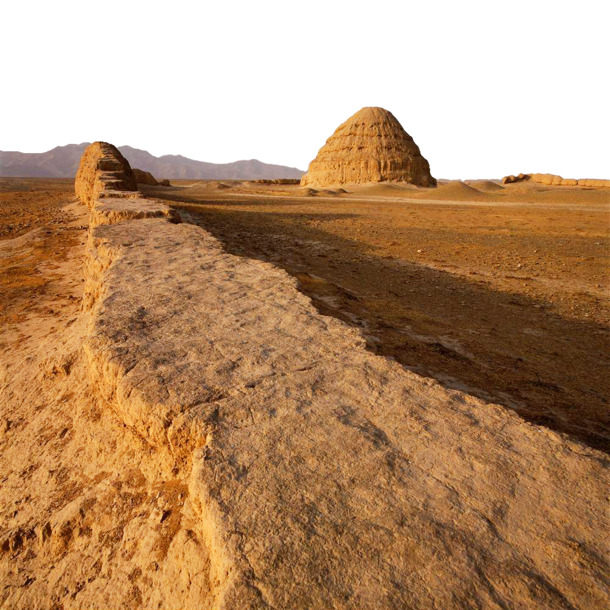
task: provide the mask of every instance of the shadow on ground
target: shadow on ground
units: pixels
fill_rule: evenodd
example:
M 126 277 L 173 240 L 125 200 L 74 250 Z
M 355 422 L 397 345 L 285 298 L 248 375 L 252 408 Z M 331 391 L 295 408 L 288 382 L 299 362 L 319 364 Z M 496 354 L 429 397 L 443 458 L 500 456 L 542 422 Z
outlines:
M 362 244 L 303 224 L 302 214 L 242 211 L 235 209 L 236 201 L 218 201 L 205 205 L 179 205 L 185 220 L 199 224 L 221 240 L 228 252 L 275 263 L 298 279 L 301 290 L 310 297 L 321 314 L 334 316 L 362 330 L 371 351 L 394 359 L 417 373 L 437 379 L 444 384 L 512 408 L 528 421 L 563 432 L 592 447 L 610 452 L 610 429 L 608 413 L 609 379 L 607 368 L 608 329 L 596 323 L 562 317 L 551 311 L 546 303 L 519 294 L 495 291 L 483 282 L 462 278 L 446 272 L 392 258 L 384 258 L 365 250 Z M 324 213 L 317 220 L 334 220 L 336 215 Z

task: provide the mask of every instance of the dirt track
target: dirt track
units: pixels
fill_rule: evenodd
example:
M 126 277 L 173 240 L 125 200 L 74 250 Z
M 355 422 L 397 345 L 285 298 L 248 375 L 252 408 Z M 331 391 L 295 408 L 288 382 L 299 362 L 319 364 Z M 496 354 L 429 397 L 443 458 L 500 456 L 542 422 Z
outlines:
M 363 328 L 372 351 L 394 358 L 411 369 L 490 400 L 513 407 L 528 420 L 568 433 L 594 447 L 610 449 L 608 350 L 609 324 L 608 277 L 608 206 L 585 191 L 570 205 L 563 190 L 554 198 L 547 191 L 522 198 L 540 200 L 540 204 L 489 197 L 489 201 L 437 203 L 380 198 L 346 199 L 339 197 L 289 198 L 270 190 L 272 196 L 197 186 L 188 188 L 155 190 L 153 195 L 181 203 L 182 212 L 220 238 L 230 252 L 276 263 L 298 278 L 302 288 L 322 312 Z

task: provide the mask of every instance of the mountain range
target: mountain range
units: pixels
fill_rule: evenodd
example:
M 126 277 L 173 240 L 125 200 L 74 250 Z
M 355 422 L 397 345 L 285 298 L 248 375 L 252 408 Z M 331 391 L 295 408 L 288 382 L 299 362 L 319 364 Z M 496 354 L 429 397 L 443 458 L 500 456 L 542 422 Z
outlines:
M 264 163 L 255 159 L 221 164 L 198 161 L 179 155 L 165 155 L 158 158 L 144 150 L 134 148 L 130 146 L 122 146 L 118 148 L 133 167 L 150 172 L 158 179 L 242 179 L 246 180 L 263 179 L 300 178 L 305 172 L 296 168 Z M 44 153 L 25 153 L 10 151 L 0 151 L 0 177 L 45 177 L 66 178 L 75 176 L 81 156 L 89 143 L 82 143 L 56 147 Z

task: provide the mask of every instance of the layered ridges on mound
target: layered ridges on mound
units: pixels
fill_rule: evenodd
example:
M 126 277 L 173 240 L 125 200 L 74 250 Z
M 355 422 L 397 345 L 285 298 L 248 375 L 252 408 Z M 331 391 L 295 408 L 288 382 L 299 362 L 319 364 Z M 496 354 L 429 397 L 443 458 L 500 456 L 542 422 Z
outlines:
M 90 223 L 91 227 L 133 219 L 163 217 L 174 223 L 181 222 L 177 212 L 156 201 L 143 198 L 137 190 L 136 175 L 141 170 L 132 170 L 128 162 L 114 145 L 103 142 L 95 142 L 87 148 L 81 160 L 75 182 L 75 193 L 90 209 Z
M 136 179 L 128 162 L 114 145 L 104 142 L 95 142 L 88 147 L 82 157 L 75 180 L 75 191 L 77 196 L 91 208 L 96 197 L 104 196 L 107 192 L 126 192 L 137 191 Z
M 428 161 L 424 158 L 414 140 L 404 129 L 392 113 L 382 108 L 367 107 L 362 109 L 341 125 L 337 129 L 320 150 L 317 156 L 310 164 L 308 172 L 300 182 L 304 186 L 322 187 L 342 184 L 393 181 L 402 181 L 425 187 L 436 186 L 436 181 L 431 175 Z

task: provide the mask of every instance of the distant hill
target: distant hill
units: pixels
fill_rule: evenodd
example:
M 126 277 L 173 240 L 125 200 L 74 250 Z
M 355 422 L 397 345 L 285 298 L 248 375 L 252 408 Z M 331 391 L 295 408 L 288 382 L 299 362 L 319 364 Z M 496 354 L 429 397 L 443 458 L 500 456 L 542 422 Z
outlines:
M 150 172 L 157 178 L 181 179 L 242 179 L 246 180 L 284 178 L 300 178 L 305 172 L 295 168 L 264 163 L 255 159 L 235 161 L 231 163 L 219 164 L 193 160 L 179 155 L 167 155 L 156 157 L 146 151 L 127 146 L 118 147 L 133 167 Z M 0 151 L 0 177 L 74 177 L 82 154 L 89 143 L 81 143 L 57 147 L 44 153 L 26 153 L 7 151 Z

